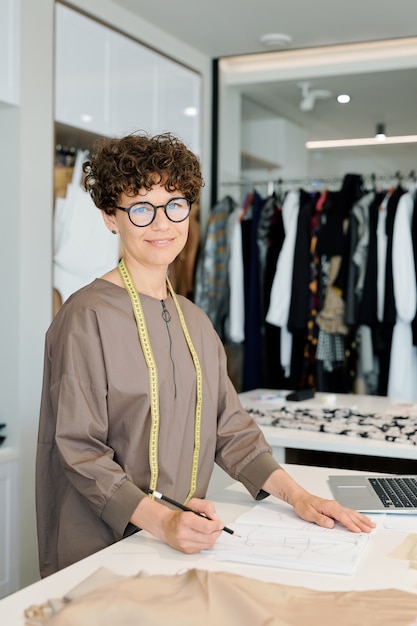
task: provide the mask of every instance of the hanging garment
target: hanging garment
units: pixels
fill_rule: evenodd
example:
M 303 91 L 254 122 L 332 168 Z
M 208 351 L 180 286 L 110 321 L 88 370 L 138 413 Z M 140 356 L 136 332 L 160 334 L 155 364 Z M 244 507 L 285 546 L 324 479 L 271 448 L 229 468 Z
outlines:
M 81 188 L 82 170 L 82 165 L 89 153 L 85 151 L 78 151 L 75 163 L 72 181 L 68 186 L 65 198 L 57 198 L 54 217 L 54 247 L 53 270 L 53 286 L 59 293 L 63 302 L 74 292 L 112 269 L 117 265 L 119 258 L 119 238 L 111 234 L 104 223 L 101 211 L 97 208 L 89 195 Z
M 282 212 L 282 206 L 276 206 L 273 218 L 272 219 L 268 236 L 269 243 L 265 260 L 265 269 L 263 278 L 264 296 L 264 318 L 269 310 L 271 289 L 275 274 L 277 262 L 279 256 L 285 239 L 285 233 Z M 265 388 L 273 388 L 275 389 L 286 388 L 285 373 L 281 364 L 281 329 L 277 326 L 268 323 L 265 318 L 264 325 L 265 363 L 265 373 L 264 384 Z
M 400 187 L 387 193 L 380 208 L 377 232 L 378 250 L 377 308 L 378 321 L 373 332 L 374 340 L 374 350 L 379 362 L 378 395 L 387 395 L 390 365 L 393 330 L 396 319 L 396 310 L 393 273 L 393 235 L 398 203 L 405 191 Z
M 378 192 L 370 203 L 369 208 L 369 238 L 367 260 L 363 288 L 362 293 L 359 298 L 357 313 L 357 321 L 358 325 L 363 324 L 373 328 L 377 325 L 378 317 L 377 311 L 378 307 L 377 301 L 378 299 L 377 287 L 378 277 L 378 270 L 381 266 L 378 257 L 378 253 L 380 248 L 378 241 L 380 232 L 385 241 L 385 225 L 380 222 L 382 216 L 385 221 L 385 211 L 381 212 L 381 203 L 385 195 Z
M 413 196 L 413 204 L 412 223 L 411 227 L 412 235 L 413 248 L 414 258 L 414 267 L 417 276 L 417 183 L 415 183 L 413 188 L 409 191 Z M 415 316 L 412 322 L 413 341 L 413 345 L 417 345 L 417 310 Z
M 387 395 L 392 398 L 413 401 L 417 400 L 417 347 L 413 345 L 411 324 L 415 316 L 417 308 L 417 295 L 413 245 L 411 227 L 414 205 L 414 198 L 412 193 L 405 193 L 399 200 L 393 227 L 392 248 L 392 265 L 393 287 L 395 298 L 396 319 L 392 337 L 390 361 Z
M 315 321 L 319 328 L 316 352 L 315 356 L 317 364 L 316 386 L 317 390 L 344 393 L 351 391 L 353 385 L 351 364 L 355 357 L 355 344 L 346 324 L 345 297 L 347 278 L 346 274 L 349 266 L 347 254 L 352 244 L 352 228 L 349 232 L 353 206 L 362 195 L 362 177 L 358 174 L 346 174 L 339 191 L 329 191 L 324 199 L 317 236 L 316 254 L 318 258 L 318 295 L 317 300 L 319 308 Z
M 347 325 L 353 327 L 358 325 L 358 307 L 363 293 L 368 259 L 370 231 L 369 216 L 369 208 L 375 197 L 375 191 L 370 191 L 353 206 L 349 222 L 348 233 L 347 237 L 348 241 L 348 247 L 344 261 L 346 264 L 346 277 L 342 289 L 345 302 L 345 320 Z
M 195 303 L 207 314 L 220 337 L 224 341 L 227 336 L 228 330 L 229 306 L 229 278 L 228 274 L 229 254 L 229 244 L 227 236 L 228 232 L 227 226 L 230 215 L 237 206 L 231 196 L 227 196 L 214 206 L 209 218 L 202 253 L 197 263 L 195 293 Z
M 287 194 L 282 207 L 282 217 L 285 234 L 285 238 L 277 261 L 275 274 L 271 289 L 269 307 L 265 320 L 270 324 L 280 327 L 281 331 L 281 348 L 280 361 L 287 377 L 290 373 L 292 338 L 291 334 L 288 330 L 288 324 L 291 296 L 291 289 L 293 273 L 295 245 L 297 233 L 298 218 L 300 206 L 300 192 L 294 190 Z
M 294 266 L 291 289 L 291 298 L 288 322 L 288 329 L 292 334 L 291 377 L 291 387 L 298 389 L 310 388 L 315 389 L 315 350 L 317 342 L 317 328 L 315 321 L 318 304 L 318 259 L 316 253 L 317 234 L 319 227 L 321 207 L 320 198 L 324 197 L 317 193 L 311 194 L 301 193 L 300 198 L 300 207 L 294 256 Z
M 319 328 L 317 343 L 316 360 L 323 362 L 323 374 L 340 369 L 345 360 L 345 344 L 344 337 L 349 332 L 345 322 L 345 303 L 340 289 L 335 287 L 334 283 L 340 271 L 345 244 L 344 223 L 348 224 L 349 206 L 340 192 L 333 193 L 329 192 L 323 204 L 320 219 L 320 225 L 317 235 L 316 253 L 319 259 L 319 267 L 318 296 L 319 310 L 316 316 L 316 323 Z M 323 380 L 317 384 L 317 389 L 324 391 L 341 391 L 341 389 L 330 389 L 330 377 L 322 376 Z
M 198 203 L 194 203 L 189 218 L 189 232 L 186 244 L 178 256 L 169 267 L 169 278 L 174 290 L 176 294 L 182 295 L 192 300 L 194 299 L 194 290 L 195 264 L 198 253 L 200 238 L 199 207 Z
M 264 280 L 265 276 L 268 252 L 268 249 L 270 245 L 270 235 L 272 224 L 274 220 L 277 208 L 278 201 L 276 196 L 273 194 L 266 199 L 261 208 L 256 238 L 258 251 L 259 262 L 260 287 L 262 303 L 262 311 L 265 315 L 265 284 Z
M 229 321 L 228 338 L 231 342 L 238 343 L 242 343 L 245 338 L 245 316 L 244 293 L 244 275 L 243 264 L 242 237 L 240 217 L 242 212 L 241 208 L 237 208 L 231 213 L 228 223 L 228 237 L 230 254 L 228 267 L 230 291 L 229 292 Z
M 357 359 L 356 364 L 356 379 L 354 385 L 357 390 L 359 385 L 365 386 L 362 393 L 376 394 L 378 377 L 377 361 L 374 357 L 371 331 L 370 327 L 359 323 L 358 310 L 363 294 L 367 269 L 370 243 L 370 207 L 375 198 L 375 191 L 373 190 L 364 195 L 361 199 L 356 202 L 352 208 L 347 235 L 346 255 L 342 260 L 345 274 L 341 283 L 343 296 L 345 303 L 345 323 L 349 327 L 356 346 Z
M 263 316 L 261 295 L 260 264 L 258 244 L 258 228 L 263 205 L 265 201 L 255 190 L 251 198 L 250 210 L 245 214 L 241 222 L 244 265 L 245 307 L 245 336 L 243 370 L 242 391 L 261 387 L 263 372 L 262 335 L 262 328 Z

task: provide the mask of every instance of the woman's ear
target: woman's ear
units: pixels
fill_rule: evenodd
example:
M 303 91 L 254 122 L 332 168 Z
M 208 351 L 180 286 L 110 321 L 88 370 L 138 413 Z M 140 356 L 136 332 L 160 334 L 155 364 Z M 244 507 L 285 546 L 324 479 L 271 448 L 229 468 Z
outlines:
M 102 211 L 103 218 L 106 226 L 110 232 L 114 234 L 118 234 L 119 232 L 115 216 L 114 214 L 109 214 L 104 211 Z

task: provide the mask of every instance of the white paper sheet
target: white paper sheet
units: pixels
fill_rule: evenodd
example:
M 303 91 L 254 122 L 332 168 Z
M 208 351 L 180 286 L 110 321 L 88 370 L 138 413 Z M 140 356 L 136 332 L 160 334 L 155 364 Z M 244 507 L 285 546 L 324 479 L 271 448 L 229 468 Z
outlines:
M 210 553 L 214 554 L 218 560 L 310 571 L 349 575 L 354 572 L 364 551 L 370 540 L 371 534 L 359 534 L 353 533 L 338 525 L 331 529 L 326 529 L 300 519 L 293 510 L 284 504 L 272 502 L 263 502 L 255 506 L 249 511 L 238 517 L 236 521 L 227 525 L 242 537 L 231 536 L 224 533 Z

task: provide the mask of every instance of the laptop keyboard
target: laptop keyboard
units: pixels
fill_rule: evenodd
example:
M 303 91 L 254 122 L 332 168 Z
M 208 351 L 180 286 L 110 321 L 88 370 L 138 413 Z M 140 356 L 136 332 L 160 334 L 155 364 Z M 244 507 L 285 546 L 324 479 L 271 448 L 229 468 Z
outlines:
M 369 481 L 385 508 L 417 508 L 417 479 L 409 477 L 395 477 L 391 478 L 369 478 Z

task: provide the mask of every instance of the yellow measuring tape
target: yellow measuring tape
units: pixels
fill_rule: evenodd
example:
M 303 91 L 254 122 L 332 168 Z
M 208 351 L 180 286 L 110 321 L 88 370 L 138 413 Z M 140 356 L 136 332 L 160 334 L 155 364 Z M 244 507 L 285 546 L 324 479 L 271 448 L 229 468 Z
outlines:
M 151 475 L 149 489 L 155 491 L 157 487 L 159 469 L 158 462 L 158 447 L 160 419 L 158 373 L 140 298 L 123 258 L 118 269 L 126 289 L 130 297 L 135 318 L 137 325 L 139 338 L 149 374 L 149 381 L 151 408 L 151 423 L 149 449 L 149 461 Z M 196 373 L 196 400 L 194 446 L 190 484 L 190 488 L 185 503 L 194 495 L 196 489 L 201 438 L 202 392 L 202 374 L 199 359 L 188 331 L 182 311 L 171 284 L 167 276 L 167 285 L 174 302 L 188 347 L 192 357 Z

